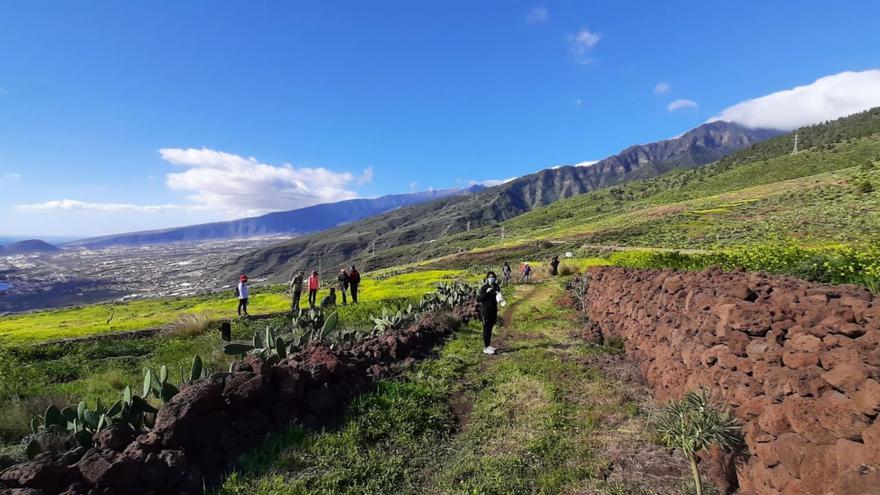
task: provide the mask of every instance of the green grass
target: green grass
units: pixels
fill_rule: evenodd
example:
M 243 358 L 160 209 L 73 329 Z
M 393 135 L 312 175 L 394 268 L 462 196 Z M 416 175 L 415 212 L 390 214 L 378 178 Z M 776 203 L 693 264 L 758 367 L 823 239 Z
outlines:
M 156 369 L 163 365 L 168 365 L 176 382 L 180 370 L 187 368 L 194 355 L 200 355 L 210 371 L 225 371 L 232 359 L 221 352 L 222 342 L 215 326 L 199 334 L 175 336 L 166 334 L 148 338 L 104 339 L 32 345 L 45 339 L 60 336 L 69 337 L 70 324 L 60 332 L 41 327 L 56 321 L 69 321 L 74 314 L 85 319 L 76 326 L 76 335 L 111 331 L 97 323 L 108 304 L 90 307 L 30 313 L 13 317 L 10 323 L 5 317 L 0 325 L 7 337 L 0 340 L 0 406 L 6 411 L 0 420 L 0 445 L 21 449 L 16 444 L 28 431 L 29 418 L 43 412 L 49 404 L 65 405 L 83 400 L 92 405 L 99 398 L 105 403 L 113 403 L 126 385 L 140 385 L 145 367 Z M 364 279 L 361 304 L 336 307 L 343 328 L 371 330 L 373 315 L 379 315 L 385 306 L 404 306 L 417 301 L 441 282 L 467 276 L 463 272 L 451 270 L 432 270 L 388 276 L 380 280 Z M 135 302 L 117 305 L 115 320 L 123 314 L 135 329 L 137 321 L 170 321 L 176 311 L 199 313 L 214 305 L 225 304 L 221 316 L 230 316 L 236 302 L 223 294 L 209 297 Z M 282 315 L 268 320 L 232 319 L 233 339 L 247 339 L 268 326 L 281 327 L 289 325 L 289 319 Z M 287 295 L 275 288 L 268 288 L 254 296 L 252 306 L 254 312 L 286 310 L 289 306 Z M 157 312 L 144 320 L 145 307 Z
M 489 359 L 482 355 L 479 329 L 473 324 L 458 332 L 433 359 L 428 359 L 401 379 L 382 381 L 376 390 L 359 398 L 348 410 L 340 426 L 326 431 L 310 431 L 297 428 L 272 437 L 263 447 L 249 454 L 218 491 L 220 495 L 379 494 L 391 493 L 498 494 L 547 493 L 623 493 L 601 480 L 611 462 L 593 436 L 603 429 L 640 416 L 639 407 L 621 394 L 622 385 L 606 378 L 601 371 L 580 361 L 584 355 L 606 352 L 601 348 L 591 348 L 566 335 L 571 324 L 571 312 L 554 304 L 561 292 L 559 281 L 545 284 L 506 290 L 516 307 L 515 327 L 497 331 L 505 353 Z M 622 484 L 627 491 L 639 482 Z
M 201 296 L 167 299 L 156 299 L 94 305 L 33 312 L 3 317 L 0 321 L 0 340 L 13 345 L 115 332 L 159 327 L 171 324 L 183 314 L 203 314 L 213 319 L 234 317 L 237 304 L 234 296 L 230 292 Z M 427 270 L 393 276 L 379 280 L 367 277 L 363 281 L 360 288 L 360 299 L 365 302 L 399 298 L 418 298 L 432 290 L 437 283 L 465 276 L 464 272 L 456 270 Z M 252 315 L 285 311 L 290 307 L 289 297 L 279 286 L 264 288 L 254 288 L 249 304 Z M 326 294 L 326 288 L 320 294 Z

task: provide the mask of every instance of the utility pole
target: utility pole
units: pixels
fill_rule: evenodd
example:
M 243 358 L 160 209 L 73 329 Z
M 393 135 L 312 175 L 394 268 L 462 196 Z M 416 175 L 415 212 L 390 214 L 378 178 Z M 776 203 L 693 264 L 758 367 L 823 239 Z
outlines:
M 466 229 L 468 233 L 470 230 L 470 223 L 471 223 L 469 219 L 467 222 L 467 227 Z
M 320 276 L 323 272 L 322 271 L 322 257 L 321 253 L 319 253 L 318 260 L 318 272 Z
M 793 151 L 792 151 L 791 155 L 797 155 L 798 153 L 798 147 L 799 137 L 797 133 L 796 132 L 794 139 Z
M 504 240 L 505 236 L 505 228 L 502 224 L 501 229 L 501 239 Z
M 375 240 L 371 243 L 370 255 L 371 259 L 374 255 L 375 253 L 375 245 L 376 241 Z

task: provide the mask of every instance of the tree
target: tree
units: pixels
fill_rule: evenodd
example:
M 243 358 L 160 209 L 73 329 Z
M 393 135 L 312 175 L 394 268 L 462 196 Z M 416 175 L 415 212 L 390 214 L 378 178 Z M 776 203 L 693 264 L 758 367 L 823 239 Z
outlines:
M 672 448 L 682 449 L 690 465 L 697 495 L 702 495 L 702 484 L 696 458 L 697 453 L 713 445 L 717 445 L 727 452 L 742 445 L 741 423 L 736 418 L 715 406 L 705 390 L 688 392 L 681 401 L 673 401 L 668 405 L 658 421 L 657 427 L 663 443 Z

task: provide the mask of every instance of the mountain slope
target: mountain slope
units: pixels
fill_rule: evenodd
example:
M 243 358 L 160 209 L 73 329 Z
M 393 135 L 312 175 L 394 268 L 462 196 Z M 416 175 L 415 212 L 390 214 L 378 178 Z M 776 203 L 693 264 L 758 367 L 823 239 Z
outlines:
M 223 270 L 227 276 L 243 272 L 276 280 L 286 279 L 290 271 L 318 267 L 335 270 L 344 263 L 354 260 L 369 262 L 368 267 L 384 266 L 402 261 L 398 258 L 386 260 L 383 253 L 405 247 L 422 246 L 421 251 L 439 239 L 458 234 L 466 238 L 471 230 L 476 234 L 486 228 L 559 200 L 630 180 L 657 175 L 665 170 L 702 165 L 734 151 L 776 135 L 778 131 L 749 129 L 725 122 L 713 122 L 699 127 L 675 139 L 631 147 L 618 154 L 586 167 L 569 166 L 543 170 L 463 198 L 447 198 L 398 210 L 323 232 L 299 238 L 246 255 Z M 420 257 L 418 252 L 408 256 Z
M 0 247 L 0 256 L 6 256 L 24 254 L 32 254 L 54 252 L 60 250 L 57 247 L 44 241 L 37 239 L 31 239 L 10 244 L 4 247 Z
M 79 247 L 98 248 L 119 245 L 138 245 L 185 241 L 237 238 L 276 234 L 302 234 L 324 230 L 403 207 L 454 195 L 468 194 L 483 189 L 480 187 L 466 189 L 451 189 L 384 196 L 372 199 L 356 199 L 319 205 L 283 212 L 275 212 L 260 216 L 235 220 L 156 230 L 122 234 L 79 240 L 65 244 L 65 247 Z

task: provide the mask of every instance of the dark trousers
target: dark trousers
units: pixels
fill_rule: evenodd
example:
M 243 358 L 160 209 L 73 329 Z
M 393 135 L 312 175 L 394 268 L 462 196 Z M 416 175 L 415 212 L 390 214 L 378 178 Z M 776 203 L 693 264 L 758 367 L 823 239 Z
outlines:
M 241 298 L 240 300 L 239 298 L 238 311 L 238 315 L 241 316 L 242 314 L 247 315 L 247 311 L 248 299 L 246 298 Z
M 350 285 L 351 297 L 353 303 L 357 303 L 358 301 L 358 283 L 351 283 Z
M 345 305 L 347 304 L 347 300 L 346 296 L 347 288 L 342 287 L 340 290 L 342 297 L 342 304 Z
M 316 303 L 317 295 L 317 289 L 309 289 L 308 301 L 309 303 L 310 308 L 314 308 Z
M 483 325 L 483 339 L 484 347 L 489 347 L 491 342 L 492 330 L 496 322 L 497 315 L 482 315 Z
M 300 307 L 300 302 L 302 290 L 300 289 L 294 289 L 291 303 L 291 307 L 292 311 L 297 311 Z

